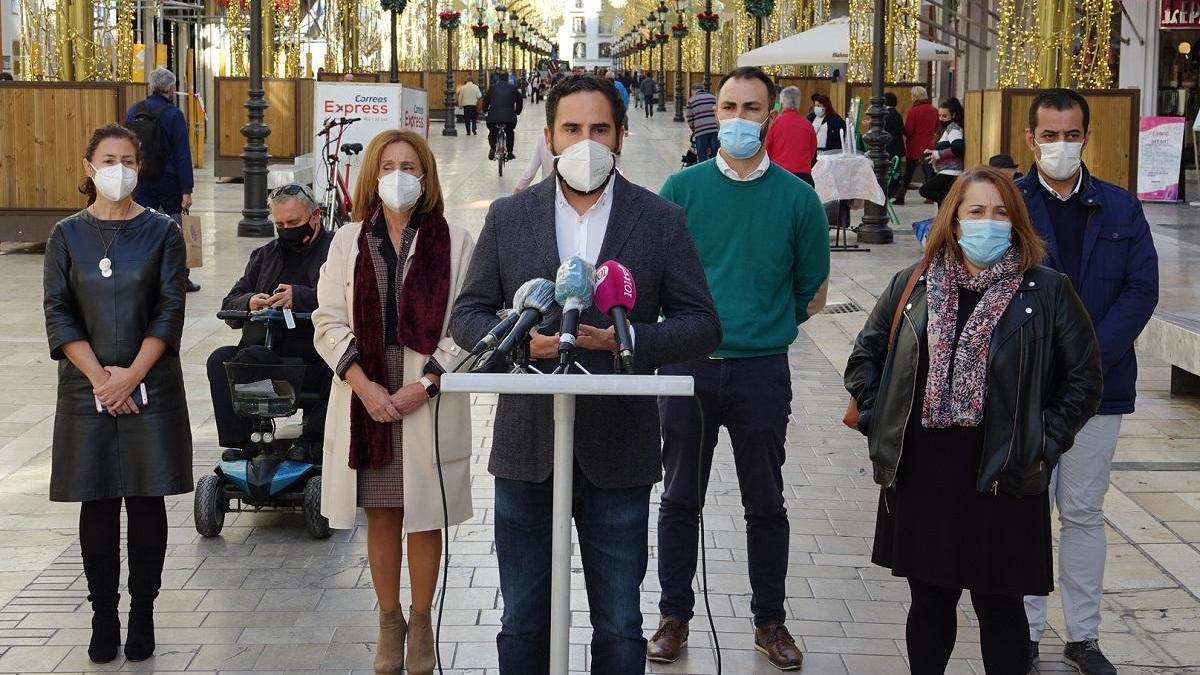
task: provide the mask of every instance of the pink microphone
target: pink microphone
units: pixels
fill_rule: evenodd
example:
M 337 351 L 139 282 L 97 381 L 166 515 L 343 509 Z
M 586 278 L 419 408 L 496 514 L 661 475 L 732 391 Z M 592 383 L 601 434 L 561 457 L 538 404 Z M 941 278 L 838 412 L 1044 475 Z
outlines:
M 636 289 L 632 273 L 624 266 L 618 262 L 611 260 L 597 266 L 595 275 L 596 283 L 593 299 L 595 306 L 601 312 L 609 315 L 613 322 L 618 348 L 618 354 L 621 372 L 628 374 L 634 373 L 633 344 L 626 318 L 627 313 L 633 309 L 636 301 Z

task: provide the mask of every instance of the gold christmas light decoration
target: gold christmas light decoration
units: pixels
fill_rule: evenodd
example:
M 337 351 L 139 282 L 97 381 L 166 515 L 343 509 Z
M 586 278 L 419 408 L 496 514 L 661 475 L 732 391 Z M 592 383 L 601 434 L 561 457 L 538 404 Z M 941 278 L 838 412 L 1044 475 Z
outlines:
M 116 43 L 115 66 L 115 79 L 124 82 L 132 81 L 134 28 L 134 9 L 133 0 L 116 0 Z
M 847 65 L 847 80 L 854 83 L 869 82 L 871 77 L 871 65 L 873 49 L 871 34 L 871 28 L 873 4 L 871 0 L 850 0 L 849 21 L 849 61 Z
M 996 48 L 998 84 L 1000 88 L 1034 87 L 1040 81 L 1039 64 L 1045 43 L 1041 36 L 1036 0 L 1000 0 L 999 9 L 998 37 Z
M 919 35 L 920 0 L 892 0 L 887 5 L 887 25 L 885 33 L 886 77 L 889 82 L 914 82 L 918 75 L 917 42 Z
M 1080 10 L 1076 24 L 1076 32 L 1078 43 L 1072 54 L 1072 68 L 1076 86 L 1083 88 L 1107 88 L 1111 86 L 1111 70 L 1109 66 L 1110 34 L 1114 7 L 1113 0 L 1079 0 Z

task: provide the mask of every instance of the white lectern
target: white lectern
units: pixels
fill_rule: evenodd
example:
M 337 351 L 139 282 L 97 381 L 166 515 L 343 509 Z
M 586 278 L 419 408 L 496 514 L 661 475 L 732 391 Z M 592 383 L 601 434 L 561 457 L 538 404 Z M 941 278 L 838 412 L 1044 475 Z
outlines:
M 616 395 L 633 396 L 673 396 L 690 397 L 694 395 L 693 377 L 669 376 L 542 374 L 447 374 L 442 377 L 440 387 L 443 392 L 536 395 L 554 395 L 554 448 L 553 479 L 551 625 L 550 675 L 568 675 L 570 613 L 570 574 L 574 429 L 576 397 Z

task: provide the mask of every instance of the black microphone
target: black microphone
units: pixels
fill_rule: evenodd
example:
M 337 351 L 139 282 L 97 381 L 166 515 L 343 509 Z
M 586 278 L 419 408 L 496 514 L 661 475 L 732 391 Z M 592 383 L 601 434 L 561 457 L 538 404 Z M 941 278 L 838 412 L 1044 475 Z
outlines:
M 573 359 L 581 312 L 592 304 L 595 281 L 595 271 L 592 265 L 578 256 L 572 256 L 562 263 L 556 274 L 555 297 L 563 312 L 559 343 L 560 367 L 564 372 Z
M 522 310 L 525 306 L 526 299 L 532 289 L 536 287 L 549 287 L 551 295 L 553 294 L 553 282 L 543 278 L 529 280 L 520 286 L 514 294 L 512 304 L 512 310 L 471 349 L 470 355 L 475 356 L 493 348 L 503 337 L 510 333 L 518 320 Z
M 504 360 L 513 350 L 519 341 L 524 339 L 535 325 L 547 325 L 557 318 L 559 309 L 554 298 L 554 286 L 545 279 L 546 284 L 537 283 L 530 288 L 521 306 L 514 308 L 514 314 L 517 318 L 511 329 L 498 344 L 495 349 L 476 370 L 485 371 L 491 370 L 496 364 Z

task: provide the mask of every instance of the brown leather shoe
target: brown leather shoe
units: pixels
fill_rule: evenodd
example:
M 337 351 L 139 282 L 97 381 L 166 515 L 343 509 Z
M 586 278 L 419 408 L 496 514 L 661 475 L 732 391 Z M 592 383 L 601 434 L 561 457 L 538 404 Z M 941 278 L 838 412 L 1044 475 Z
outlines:
M 758 626 L 755 631 L 755 649 L 767 657 L 771 665 L 781 670 L 796 670 L 801 668 L 803 655 L 785 626 L 781 623 Z
M 689 632 L 688 621 L 675 617 L 663 617 L 660 621 L 658 629 L 647 645 L 647 659 L 652 662 L 667 663 L 673 663 L 680 657 L 682 649 L 687 643 Z

